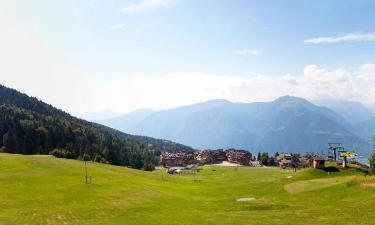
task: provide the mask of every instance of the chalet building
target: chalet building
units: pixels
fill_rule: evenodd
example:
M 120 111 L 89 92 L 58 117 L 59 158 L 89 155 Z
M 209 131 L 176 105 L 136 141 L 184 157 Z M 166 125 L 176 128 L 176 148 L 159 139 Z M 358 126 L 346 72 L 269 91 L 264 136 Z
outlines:
M 195 154 L 195 159 L 199 161 L 200 163 L 205 164 L 212 164 L 220 162 L 227 160 L 226 153 L 223 149 L 219 149 L 217 150 L 206 150 L 200 151 Z
M 306 157 L 300 157 L 299 159 L 300 163 L 300 167 L 305 168 L 311 167 L 311 162 L 310 158 Z
M 325 162 L 329 159 L 326 157 L 319 156 L 321 157 L 314 157 L 312 160 L 313 168 L 318 169 L 324 169 L 325 167 Z
M 231 163 L 235 163 L 237 164 L 244 165 L 248 166 L 252 157 L 252 154 L 249 152 L 245 150 L 229 149 L 225 151 L 226 153 L 227 160 Z
M 252 160 L 254 161 L 250 161 L 249 166 L 254 167 L 262 167 L 263 166 L 260 161 L 256 160 Z
M 195 160 L 194 153 L 189 151 L 175 151 L 173 152 L 163 152 L 160 157 L 161 162 L 164 168 L 165 167 L 182 167 L 195 163 Z
M 276 158 L 277 161 L 279 166 L 282 168 L 288 168 L 292 167 L 292 154 L 288 153 L 283 153 L 279 154 Z

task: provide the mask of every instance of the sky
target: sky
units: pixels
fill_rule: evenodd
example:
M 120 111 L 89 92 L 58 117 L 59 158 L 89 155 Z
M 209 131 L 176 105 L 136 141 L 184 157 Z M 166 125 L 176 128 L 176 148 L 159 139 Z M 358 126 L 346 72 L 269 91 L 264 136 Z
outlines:
M 272 1 L 232 0 L 27 0 L 0 0 L 0 83 L 33 96 L 75 115 L 106 110 L 123 113 L 142 108 L 165 109 L 213 99 L 225 99 L 236 102 L 269 101 L 283 95 L 292 95 L 310 99 L 333 98 L 357 101 L 367 104 L 375 104 L 375 1 L 357 0 Z

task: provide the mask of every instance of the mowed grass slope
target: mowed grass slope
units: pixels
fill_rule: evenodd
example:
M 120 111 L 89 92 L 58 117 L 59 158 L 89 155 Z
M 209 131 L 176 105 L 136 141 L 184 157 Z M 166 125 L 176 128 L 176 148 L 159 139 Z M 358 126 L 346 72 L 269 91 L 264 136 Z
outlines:
M 354 169 L 329 174 L 323 171 L 313 170 L 300 171 L 296 174 L 291 170 L 284 170 L 276 168 L 220 167 L 204 167 L 195 177 L 191 174 L 179 175 L 169 175 L 164 171 L 147 172 L 102 164 L 88 163 L 88 171 L 92 178 L 92 184 L 85 184 L 84 163 L 76 160 L 58 159 L 48 156 L 31 156 L 0 154 L 0 224 L 315 224 L 375 224 L 375 189 L 362 187 L 362 182 L 375 183 L 374 178 L 366 178 Z M 247 202 L 237 202 L 237 198 L 257 198 Z

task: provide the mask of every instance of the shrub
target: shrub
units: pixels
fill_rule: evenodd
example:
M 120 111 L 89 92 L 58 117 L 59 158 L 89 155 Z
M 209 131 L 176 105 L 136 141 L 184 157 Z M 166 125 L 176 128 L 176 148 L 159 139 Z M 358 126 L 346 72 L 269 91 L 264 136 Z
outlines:
M 62 149 L 56 149 L 52 150 L 49 154 L 54 156 L 58 158 L 73 158 L 73 157 L 72 153 L 68 150 Z
M 0 153 L 5 153 L 6 151 L 6 147 L 4 146 L 0 148 Z
M 146 163 L 145 165 L 144 163 L 143 169 L 146 171 L 152 171 L 156 168 L 155 167 L 154 165 L 150 163 Z
M 105 158 L 98 154 L 97 154 L 94 159 L 95 162 L 102 163 L 108 163 Z
M 89 154 L 85 153 L 82 158 L 83 161 L 90 161 L 91 159 Z

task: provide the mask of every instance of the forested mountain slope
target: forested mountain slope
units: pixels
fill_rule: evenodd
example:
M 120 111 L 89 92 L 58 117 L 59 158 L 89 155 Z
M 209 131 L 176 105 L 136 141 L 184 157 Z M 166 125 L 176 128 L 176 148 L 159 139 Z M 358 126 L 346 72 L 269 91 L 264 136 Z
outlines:
M 192 148 L 169 141 L 140 136 L 129 135 L 105 126 L 85 121 L 74 117 L 65 112 L 43 102 L 35 98 L 30 97 L 15 90 L 0 85 L 0 148 L 2 152 L 25 154 L 47 154 L 54 149 L 66 149 L 66 157 L 73 158 L 82 158 L 85 153 L 93 160 L 103 162 L 108 162 L 112 164 L 148 169 L 153 168 L 156 162 L 156 156 L 154 152 L 148 150 L 151 148 L 157 151 L 161 151 L 171 149 L 190 149 Z

